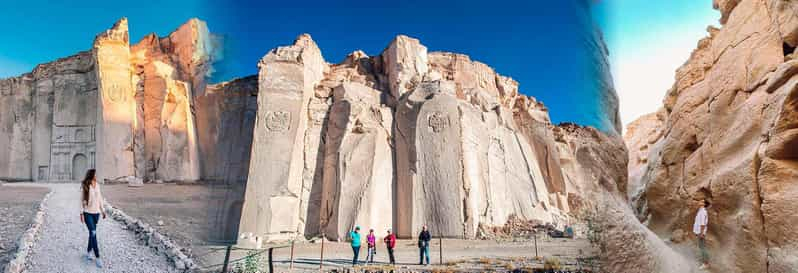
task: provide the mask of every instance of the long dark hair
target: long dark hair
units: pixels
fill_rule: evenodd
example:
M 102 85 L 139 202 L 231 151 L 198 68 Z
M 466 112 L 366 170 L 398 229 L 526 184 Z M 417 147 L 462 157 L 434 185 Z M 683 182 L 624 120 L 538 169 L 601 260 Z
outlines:
M 92 180 L 94 180 L 96 171 L 94 170 L 96 169 L 88 169 L 86 173 L 85 177 L 82 181 L 82 199 L 84 204 L 88 204 L 89 198 L 89 188 L 91 184 Z

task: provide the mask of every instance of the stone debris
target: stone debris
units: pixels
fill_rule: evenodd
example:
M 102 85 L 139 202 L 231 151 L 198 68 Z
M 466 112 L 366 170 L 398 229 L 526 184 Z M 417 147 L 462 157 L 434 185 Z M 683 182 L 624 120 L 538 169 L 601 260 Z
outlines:
M 184 252 L 188 250 L 176 244 L 170 239 L 145 223 L 126 214 L 122 211 L 106 203 L 105 209 L 110 217 L 121 224 L 124 229 L 133 233 L 138 242 L 152 249 L 154 252 L 164 256 L 171 262 L 175 269 L 181 271 L 194 272 L 199 268 L 194 261 Z M 156 225 L 163 226 L 163 221 L 158 221 Z
M 17 247 L 17 251 L 13 259 L 5 267 L 5 273 L 20 273 L 25 271 L 26 264 L 29 262 L 34 246 L 39 238 L 39 234 L 44 220 L 44 216 L 47 210 L 46 203 L 52 192 L 51 192 L 44 196 L 39 206 L 31 224 L 31 225 L 20 238 Z M 0 244 L 0 250 L 4 247 Z

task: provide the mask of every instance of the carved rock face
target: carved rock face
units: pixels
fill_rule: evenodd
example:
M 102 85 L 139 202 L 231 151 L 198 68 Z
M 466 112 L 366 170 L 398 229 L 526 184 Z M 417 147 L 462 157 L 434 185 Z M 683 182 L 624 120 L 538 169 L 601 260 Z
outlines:
M 93 51 L 98 82 L 98 105 L 99 109 L 97 119 L 97 180 L 101 181 L 134 175 L 134 152 L 129 148 L 133 146 L 133 117 L 135 117 L 135 94 L 131 80 L 130 65 L 130 51 L 128 41 L 128 28 L 126 19 L 122 19 L 109 30 L 97 36 L 95 40 Z
M 430 52 L 416 39 L 400 35 L 392 41 L 381 55 L 370 57 L 357 50 L 339 64 L 327 64 L 310 35 L 300 35 L 292 45 L 276 48 L 259 60 L 259 75 L 212 85 L 204 83 L 214 59 L 214 40 L 202 21 L 192 20 L 167 37 L 148 36 L 130 47 L 125 19 L 96 38 L 94 50 L 46 65 L 22 77 L 0 81 L 1 126 L 12 127 L 0 133 L 0 146 L 15 151 L 11 161 L 25 164 L 0 161 L 0 174 L 24 179 L 33 175 L 49 180 L 56 176 L 74 178 L 72 166 L 96 166 L 103 178 L 138 178 L 146 181 L 223 180 L 247 181 L 244 200 L 234 200 L 223 212 L 241 208 L 239 244 L 257 246 L 259 242 L 325 234 L 329 238 L 341 238 L 355 225 L 383 230 L 391 227 L 402 237 L 413 237 L 425 223 L 436 236 L 476 238 L 481 227 L 503 226 L 512 216 L 561 226 L 580 222 L 574 209 L 592 206 L 589 194 L 594 177 L 580 172 L 598 169 L 596 161 L 606 155 L 595 149 L 574 149 L 559 128 L 551 125 L 545 105 L 520 93 L 517 82 L 462 54 Z M 617 113 L 617 102 L 611 100 L 606 104 Z M 624 151 L 615 146 L 608 146 L 612 154 Z M 604 178 L 605 184 L 626 182 Z M 588 143 L 596 139 L 573 136 Z M 600 92 L 615 95 L 610 87 Z M 21 120 L 13 125 L 9 117 Z
M 352 225 L 359 225 L 377 230 L 381 232 L 393 227 L 393 203 L 389 201 L 393 198 L 394 170 L 393 152 L 390 140 L 393 125 L 391 109 L 379 104 L 380 91 L 357 83 L 344 83 L 335 89 L 334 101 L 329 113 L 330 117 L 326 132 L 323 176 L 324 180 L 321 204 L 320 222 L 325 225 L 321 227 L 330 239 L 345 239 Z
M 314 92 L 314 87 L 321 79 L 326 66 L 318 48 L 309 36 L 300 36 L 293 45 L 279 48 L 269 53 L 260 61 L 258 112 L 254 133 L 253 149 L 250 170 L 240 228 L 240 233 L 253 234 L 249 241 L 257 241 L 257 238 L 268 239 L 280 239 L 295 235 L 300 229 L 301 221 L 305 219 L 307 211 L 300 211 L 301 207 L 307 205 L 304 198 L 306 190 L 302 179 L 303 161 L 303 148 L 305 144 L 305 133 L 308 128 L 308 103 Z
M 400 101 L 396 115 L 397 141 L 397 206 L 405 209 L 397 212 L 397 222 L 396 231 L 399 236 L 409 237 L 419 232 L 424 224 L 434 227 L 436 233 L 454 236 L 463 234 L 462 223 L 464 222 L 462 205 L 464 200 L 462 154 L 460 145 L 461 131 L 457 99 L 451 94 L 452 90 L 445 91 L 443 82 L 421 82 L 405 99 Z

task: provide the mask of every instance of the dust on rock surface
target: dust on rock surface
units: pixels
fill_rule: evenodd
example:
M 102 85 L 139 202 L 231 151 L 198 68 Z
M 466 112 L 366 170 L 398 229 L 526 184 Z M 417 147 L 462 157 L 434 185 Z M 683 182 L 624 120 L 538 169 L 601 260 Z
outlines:
M 0 227 L 0 269 L 4 268 L 14 256 L 17 250 L 19 239 L 31 225 L 34 216 L 42 200 L 50 190 L 44 187 L 28 187 L 14 186 L 11 184 L 0 185 L 0 219 L 4 219 Z

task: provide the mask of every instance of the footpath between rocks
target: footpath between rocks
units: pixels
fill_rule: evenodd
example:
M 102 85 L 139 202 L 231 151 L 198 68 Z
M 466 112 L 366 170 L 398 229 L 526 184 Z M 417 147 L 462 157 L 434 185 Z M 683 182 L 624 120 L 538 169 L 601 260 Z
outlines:
M 148 246 L 139 243 L 134 232 L 129 231 L 126 226 L 112 219 L 112 215 L 99 221 L 97 231 L 100 253 L 104 263 L 104 268 L 98 268 L 92 263 L 86 262 L 83 256 L 86 252 L 88 232 L 79 217 L 79 184 L 40 184 L 36 185 L 49 187 L 52 191 L 49 197 L 42 205 L 47 208 L 42 226 L 37 239 L 27 260 L 27 269 L 23 272 L 38 273 L 62 272 L 66 273 L 113 272 L 126 272 L 130 273 L 143 272 L 182 272 L 173 266 L 165 255 L 160 255 Z

